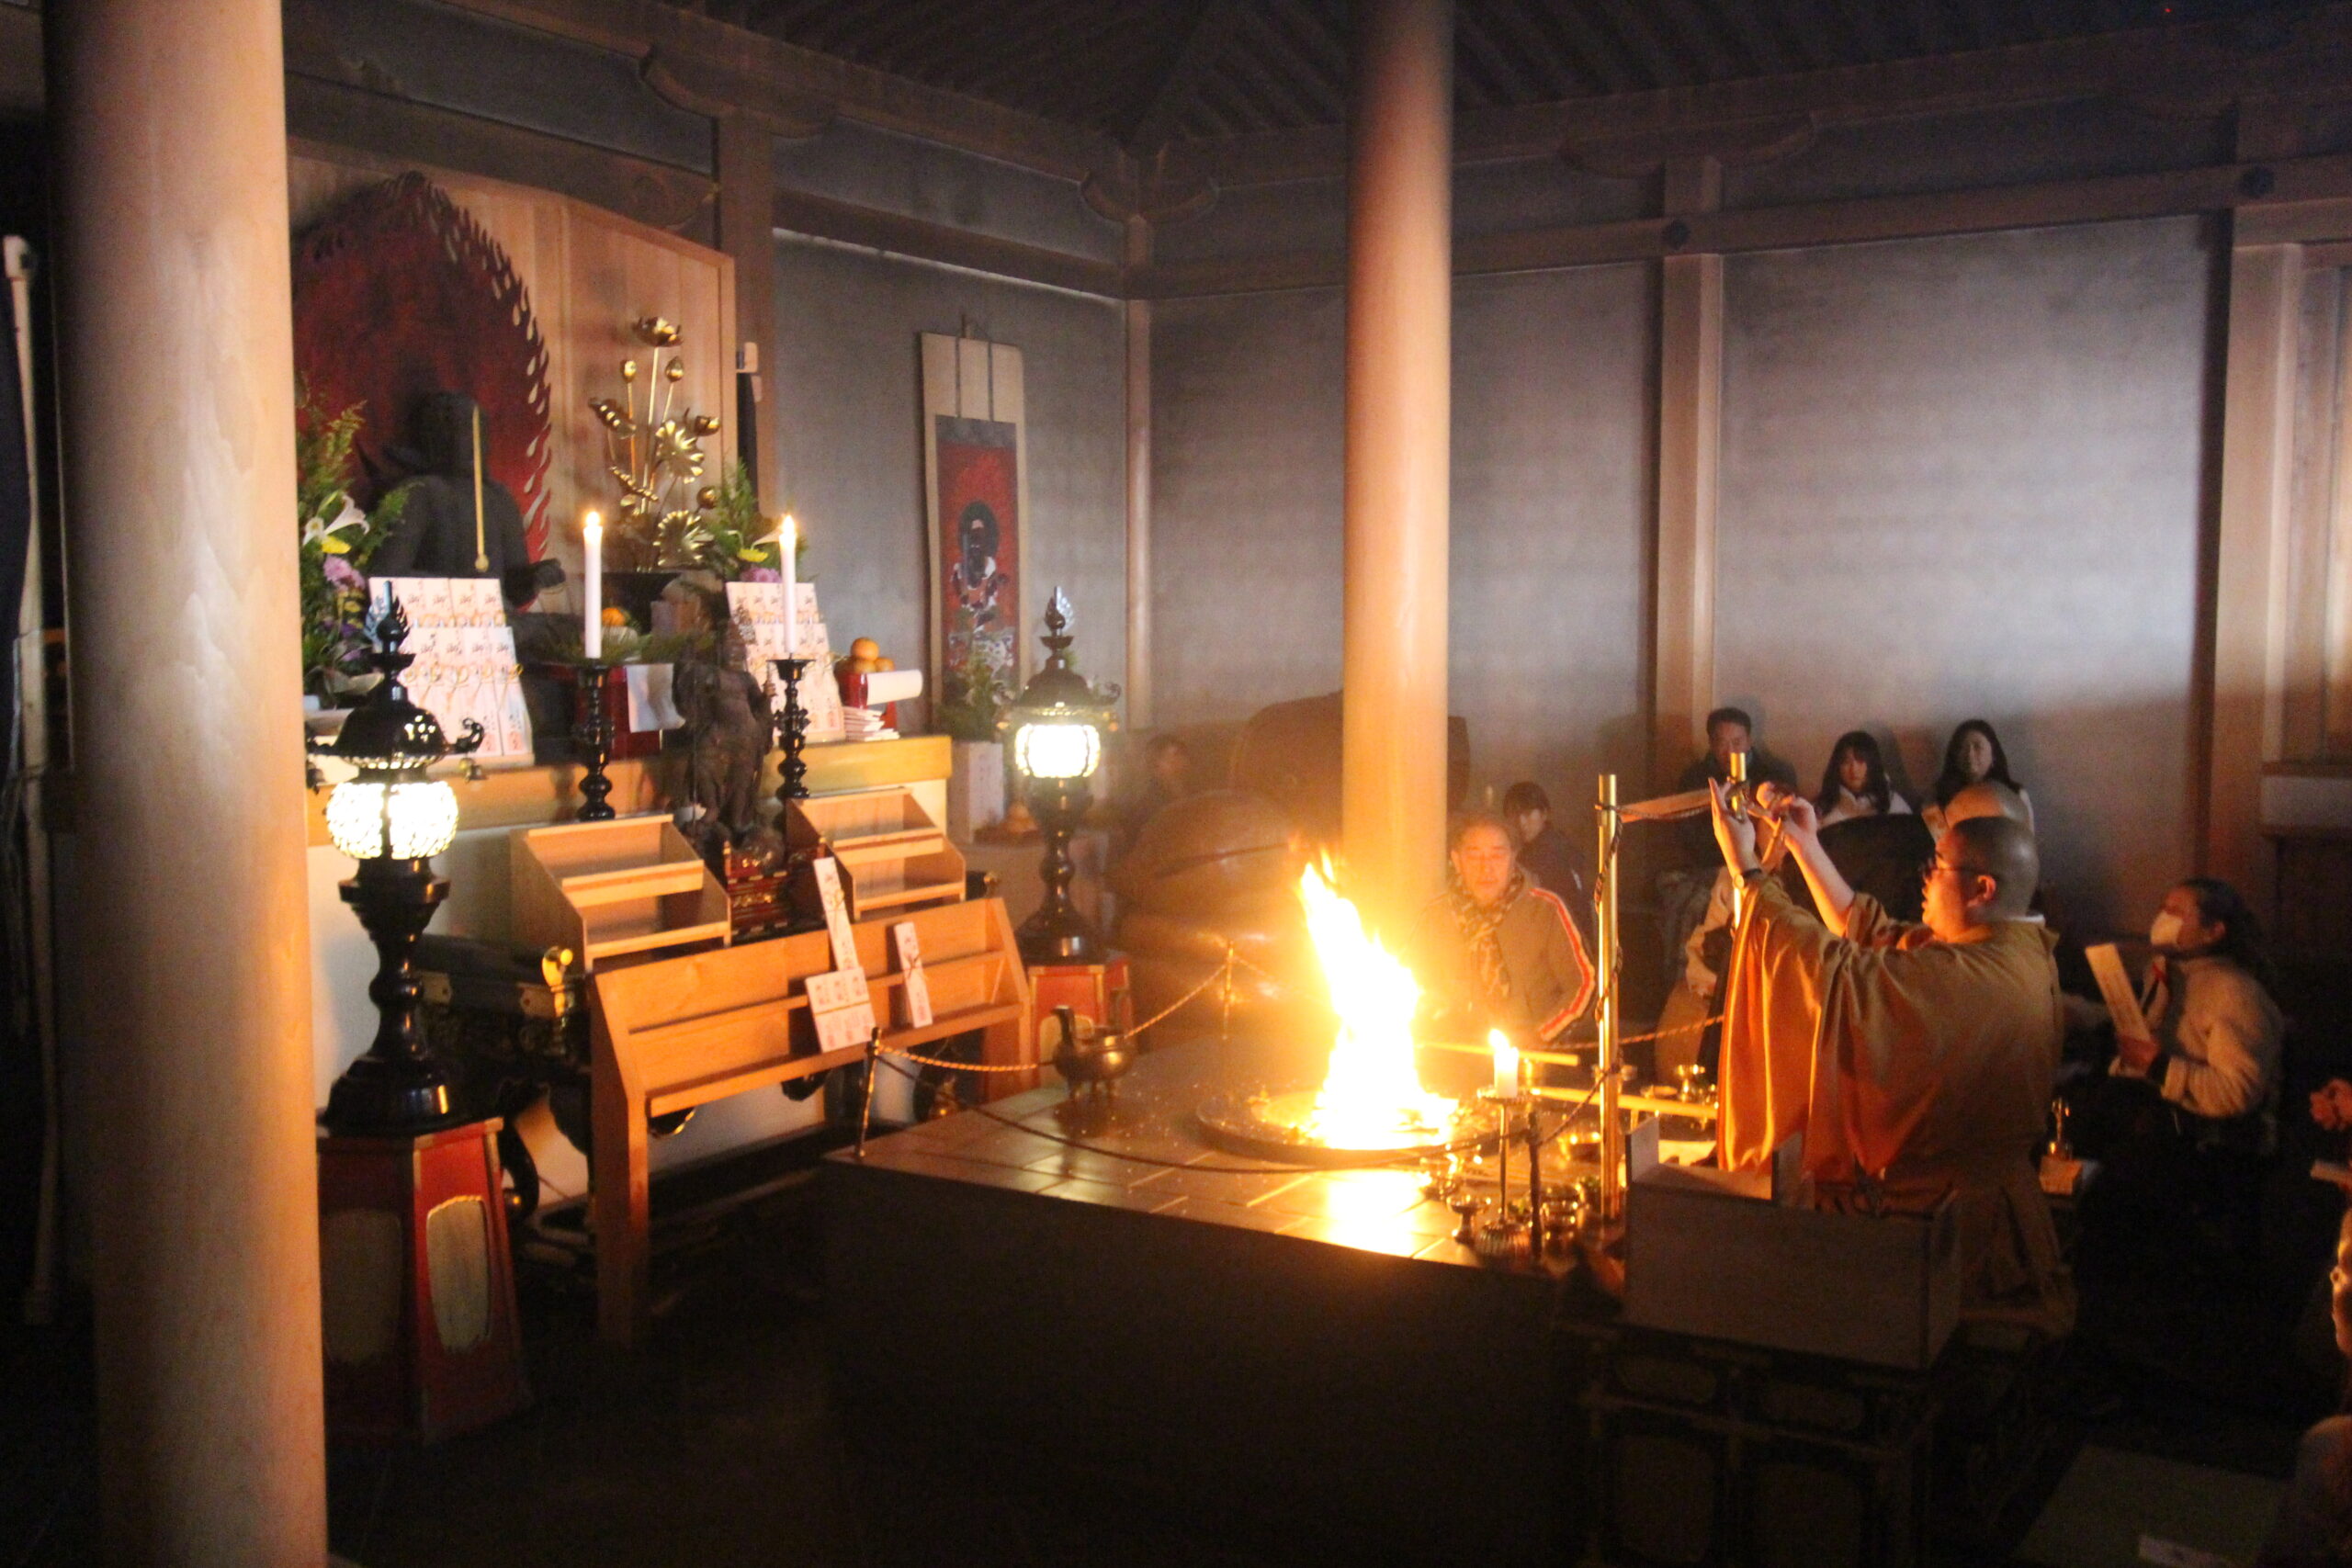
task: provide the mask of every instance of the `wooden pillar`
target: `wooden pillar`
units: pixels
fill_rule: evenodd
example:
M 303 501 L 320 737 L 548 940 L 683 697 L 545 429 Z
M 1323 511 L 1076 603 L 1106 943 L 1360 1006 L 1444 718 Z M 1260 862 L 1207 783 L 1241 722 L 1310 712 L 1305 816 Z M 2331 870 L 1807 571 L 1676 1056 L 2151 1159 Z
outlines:
M 1657 497 L 1652 619 L 1652 788 L 1663 791 L 1705 744 L 1703 716 L 1715 704 L 1714 595 L 1723 357 L 1724 273 L 1720 254 L 1667 255 L 1660 264 Z M 1713 159 L 1702 157 L 1670 161 L 1664 171 L 1667 218 L 1713 210 L 1719 205 L 1720 168 Z
M 316 1157 L 300 701 L 286 124 L 279 0 L 80 0 L 47 12 L 47 89 L 54 147 L 72 681 L 78 821 L 76 976 L 89 1141 L 101 1504 L 106 1562 L 194 1568 L 315 1568 L 326 1558 Z
M 773 217 L 774 184 L 773 128 L 757 115 L 724 112 L 716 118 L 718 190 L 718 247 L 734 260 L 738 344 L 748 342 L 757 344 L 763 397 L 758 401 L 755 428 L 750 433 L 756 457 L 756 479 L 764 508 L 772 513 L 786 509 L 774 389 L 775 298 Z
M 2236 245 L 2231 258 L 2220 509 L 2205 639 L 2211 649 L 2201 867 L 2234 883 L 2260 908 L 2267 907 L 2273 878 L 2272 855 L 2260 829 L 2263 764 L 2279 756 L 2284 683 L 2284 544 L 2291 499 L 2297 311 L 2302 264 L 2299 244 Z
M 1126 559 L 1125 710 L 1128 726 L 1140 731 L 1156 724 L 1152 681 L 1151 546 L 1152 455 L 1151 349 L 1152 303 L 1146 299 L 1125 302 Z M 1127 220 L 1127 264 L 1132 269 L 1149 262 L 1150 225 L 1140 217 Z
M 1436 888 L 1442 870 L 1447 755 L 1453 9 L 1449 0 L 1366 0 L 1356 7 L 1350 143 L 1346 370 L 1343 840 L 1352 892 L 1377 923 L 1396 931 Z

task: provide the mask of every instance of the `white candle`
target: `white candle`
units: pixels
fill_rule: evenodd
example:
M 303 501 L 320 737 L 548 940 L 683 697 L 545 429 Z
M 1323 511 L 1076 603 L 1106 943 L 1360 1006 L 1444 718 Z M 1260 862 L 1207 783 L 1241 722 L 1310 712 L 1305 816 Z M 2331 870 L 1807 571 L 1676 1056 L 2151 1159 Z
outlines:
M 797 657 L 797 528 L 796 520 L 789 513 L 782 518 L 779 529 L 780 570 L 783 588 L 785 627 L 785 647 L 788 657 Z
M 1490 1031 L 1489 1043 L 1493 1059 L 1492 1093 L 1500 1096 L 1516 1096 L 1520 1091 L 1520 1074 L 1521 1054 L 1499 1030 Z
M 586 660 L 601 660 L 603 649 L 602 581 L 602 550 L 603 526 L 599 513 L 592 510 L 585 514 L 582 525 L 583 574 L 583 652 Z

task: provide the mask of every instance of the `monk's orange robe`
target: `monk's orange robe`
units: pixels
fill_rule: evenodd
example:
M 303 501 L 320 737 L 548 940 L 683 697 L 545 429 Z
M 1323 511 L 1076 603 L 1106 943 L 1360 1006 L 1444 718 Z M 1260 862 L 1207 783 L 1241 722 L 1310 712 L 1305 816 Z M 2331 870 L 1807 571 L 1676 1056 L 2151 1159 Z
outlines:
M 1767 877 L 1751 884 L 1727 976 L 1721 1066 L 1721 1134 L 1726 1168 L 1756 1168 L 1791 1134 L 1804 1134 L 1804 1163 L 1825 1207 L 1925 1214 L 1949 1197 L 1956 1202 L 1964 1309 L 2062 1332 L 2072 1324 L 2074 1298 L 2037 1170 L 2064 1032 L 2052 950 L 2056 938 L 2039 923 L 2007 921 L 1974 928 L 1960 942 L 1940 942 L 1925 927 L 1896 922 L 1868 895 L 1857 895 L 1840 939 Z

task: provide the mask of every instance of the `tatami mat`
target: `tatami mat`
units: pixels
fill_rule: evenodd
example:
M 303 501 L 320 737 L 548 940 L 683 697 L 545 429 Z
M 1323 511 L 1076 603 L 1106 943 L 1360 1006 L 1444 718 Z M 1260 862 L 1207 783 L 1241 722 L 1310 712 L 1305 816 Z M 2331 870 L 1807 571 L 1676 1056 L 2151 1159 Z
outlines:
M 2018 1559 L 2040 1568 L 2136 1568 L 2151 1562 L 2190 1568 L 2251 1563 L 2273 1519 L 2284 1485 L 2277 1480 L 2086 1445 L 2070 1467 L 2018 1552 Z

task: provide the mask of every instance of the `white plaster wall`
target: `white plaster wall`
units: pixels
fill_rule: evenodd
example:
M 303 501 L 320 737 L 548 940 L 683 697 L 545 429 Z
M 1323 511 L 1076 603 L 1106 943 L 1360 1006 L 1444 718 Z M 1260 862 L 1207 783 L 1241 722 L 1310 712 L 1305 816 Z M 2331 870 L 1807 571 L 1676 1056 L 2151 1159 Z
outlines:
M 2196 220 L 2165 220 L 1731 258 L 1728 263 L 1718 615 L 1718 695 L 1758 706 L 1770 740 L 1814 783 L 1835 735 L 1850 727 L 1893 731 L 1914 786 L 1931 784 L 1950 728 L 1973 715 L 1991 719 L 2035 801 L 2052 898 L 2079 931 L 2143 926 L 2165 884 L 2190 869 L 2189 709 L 2213 260 Z

